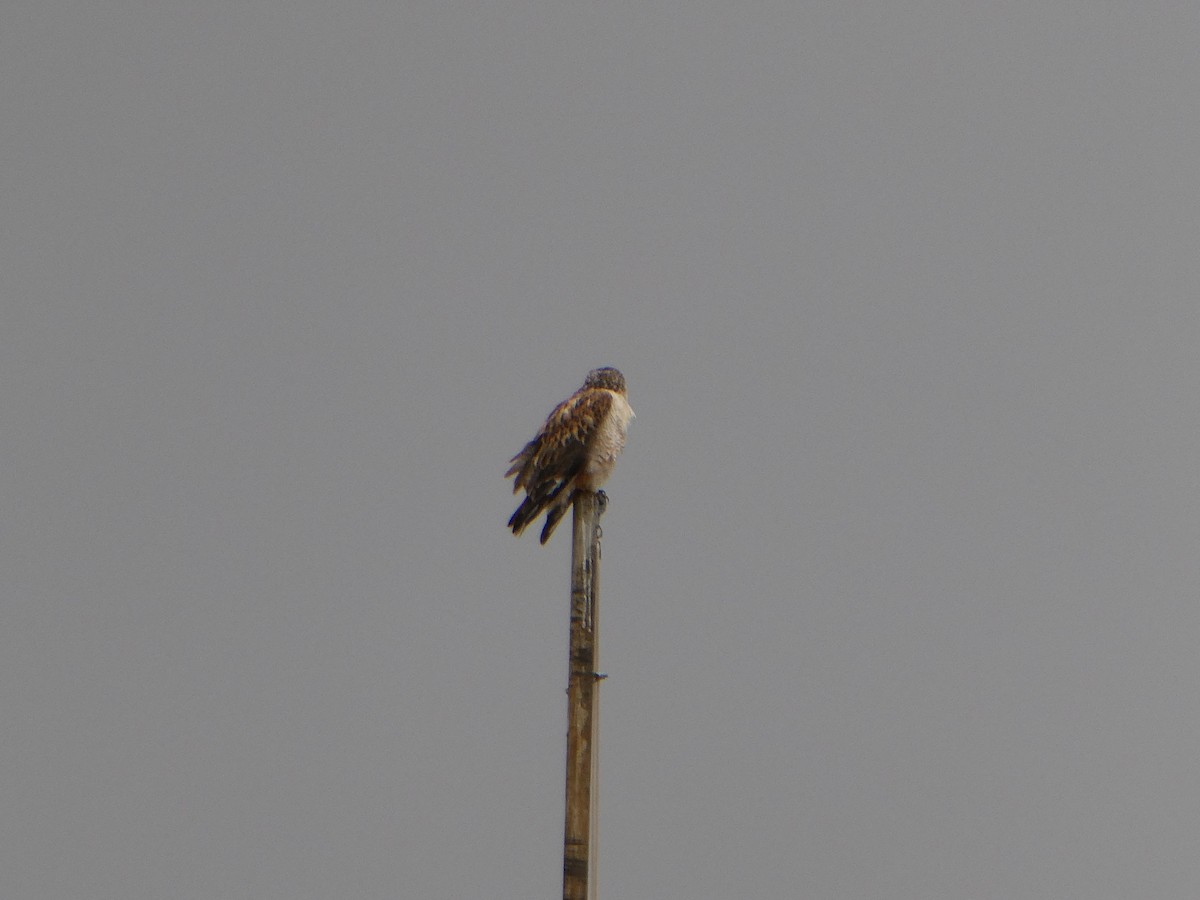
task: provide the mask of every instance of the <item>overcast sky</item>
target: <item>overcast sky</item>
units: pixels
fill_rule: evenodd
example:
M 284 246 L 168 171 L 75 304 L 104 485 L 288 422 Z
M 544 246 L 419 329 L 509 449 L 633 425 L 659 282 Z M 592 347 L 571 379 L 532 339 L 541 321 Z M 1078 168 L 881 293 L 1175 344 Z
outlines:
M 0 17 L 0 894 L 15 900 L 281 900 L 557 897 L 561 889 L 569 527 L 544 547 L 503 527 L 516 503 L 501 473 L 551 409 L 598 364 L 622 368 L 636 413 L 604 523 L 599 883 L 604 900 L 761 897 L 914 900 L 1172 900 L 1200 896 L 1200 360 L 1200 4 L 1189 2 L 315 2 L 8 2 Z

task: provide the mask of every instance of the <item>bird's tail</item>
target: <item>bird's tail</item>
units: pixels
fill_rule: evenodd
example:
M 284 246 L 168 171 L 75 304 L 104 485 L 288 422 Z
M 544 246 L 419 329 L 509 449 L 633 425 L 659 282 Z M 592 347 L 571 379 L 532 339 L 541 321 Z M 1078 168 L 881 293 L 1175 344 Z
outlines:
M 565 514 L 570 505 L 569 501 L 552 507 L 549 511 L 544 526 L 539 539 L 542 545 L 546 544 L 558 524 Z
M 545 494 L 527 496 L 510 518 L 508 525 L 516 536 L 520 536 L 523 532 L 543 511 L 547 511 L 547 518 L 540 537 L 540 544 L 546 543 L 570 506 L 575 490 L 574 479 L 570 481 L 559 483 L 553 490 Z
M 508 526 L 516 536 L 520 536 L 530 523 L 540 515 L 543 507 L 532 496 L 527 496 L 510 518 Z

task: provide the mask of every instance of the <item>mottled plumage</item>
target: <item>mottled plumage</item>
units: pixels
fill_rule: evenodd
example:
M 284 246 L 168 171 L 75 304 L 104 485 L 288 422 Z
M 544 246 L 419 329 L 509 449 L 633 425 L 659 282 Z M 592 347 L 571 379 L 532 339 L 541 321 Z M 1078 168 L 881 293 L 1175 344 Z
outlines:
M 554 409 L 537 435 L 512 460 L 505 477 L 515 476 L 513 488 L 514 494 L 524 487 L 527 496 L 507 523 L 517 536 L 544 511 L 548 515 L 539 541 L 545 544 L 571 504 L 576 491 L 596 491 L 610 475 L 625 442 L 627 424 L 634 414 L 628 403 L 624 376 L 615 368 L 607 367 L 590 371 L 582 388 Z

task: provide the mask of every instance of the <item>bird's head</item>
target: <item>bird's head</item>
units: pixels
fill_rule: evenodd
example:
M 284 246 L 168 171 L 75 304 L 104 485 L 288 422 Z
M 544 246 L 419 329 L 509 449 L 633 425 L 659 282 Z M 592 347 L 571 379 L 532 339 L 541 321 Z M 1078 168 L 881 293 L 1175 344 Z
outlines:
M 591 370 L 588 374 L 583 386 L 585 388 L 600 388 L 610 390 L 622 395 L 627 393 L 625 378 L 618 369 L 611 367 L 603 367 Z

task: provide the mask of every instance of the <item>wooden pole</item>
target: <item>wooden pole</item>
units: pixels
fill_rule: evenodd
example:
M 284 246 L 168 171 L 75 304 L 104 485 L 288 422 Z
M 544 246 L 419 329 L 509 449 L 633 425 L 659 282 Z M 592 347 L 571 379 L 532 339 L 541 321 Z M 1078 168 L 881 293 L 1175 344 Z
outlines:
M 563 900 L 594 900 L 594 806 L 598 699 L 596 662 L 600 542 L 599 520 L 607 501 L 603 494 L 581 492 L 574 498 L 571 576 L 571 591 L 566 778 L 566 799 L 564 837 Z
M 600 655 L 599 640 L 599 609 L 600 587 L 599 580 L 602 530 L 598 522 L 607 507 L 607 495 L 602 491 L 597 493 L 596 525 L 592 545 L 591 590 L 591 618 L 593 652 L 592 667 L 594 675 L 591 724 L 592 740 L 591 769 L 590 848 L 590 873 L 588 883 L 588 900 L 598 900 L 599 788 L 599 773 L 600 681 L 607 676 L 598 673 Z

